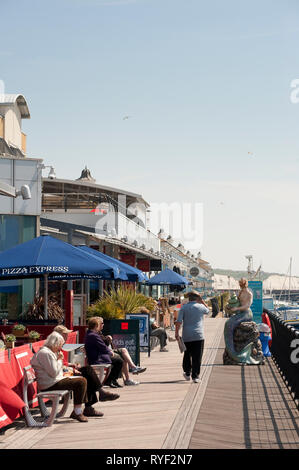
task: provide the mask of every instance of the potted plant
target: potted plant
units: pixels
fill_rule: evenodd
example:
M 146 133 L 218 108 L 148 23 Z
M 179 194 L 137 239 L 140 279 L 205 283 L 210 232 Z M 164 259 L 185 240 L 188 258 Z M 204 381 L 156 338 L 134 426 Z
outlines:
M 5 344 L 6 348 L 14 348 L 14 344 L 16 340 L 16 337 L 12 334 L 8 334 L 7 336 L 6 334 L 5 340 Z
M 33 330 L 31 330 L 28 335 L 29 339 L 29 342 L 35 342 L 39 340 L 40 336 L 40 335 L 37 331 Z
M 24 336 L 26 330 L 26 326 L 25 326 L 21 324 L 15 324 L 13 325 L 12 334 L 15 335 L 16 337 L 20 337 Z

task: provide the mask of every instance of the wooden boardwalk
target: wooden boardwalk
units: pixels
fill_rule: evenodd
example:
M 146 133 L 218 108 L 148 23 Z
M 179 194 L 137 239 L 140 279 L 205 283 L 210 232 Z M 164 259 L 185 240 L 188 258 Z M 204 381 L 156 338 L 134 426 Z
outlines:
M 265 366 L 222 366 L 223 342 L 223 330 L 225 319 L 219 318 L 205 318 L 205 346 L 200 385 L 187 382 L 182 377 L 182 357 L 175 342 L 170 342 L 168 346 L 169 352 L 160 353 L 157 347 L 148 358 L 147 353 L 141 353 L 141 364 L 147 367 L 147 371 L 137 376 L 141 383 L 136 387 L 125 387 L 119 390 L 120 398 L 113 402 L 98 403 L 95 407 L 105 413 L 103 418 L 89 418 L 88 423 L 80 423 L 66 417 L 57 421 L 51 428 L 27 429 L 21 421 L 0 435 L 0 449 L 203 449 L 228 448 L 232 449 L 281 448 L 299 449 L 298 426 L 298 411 L 271 358 Z

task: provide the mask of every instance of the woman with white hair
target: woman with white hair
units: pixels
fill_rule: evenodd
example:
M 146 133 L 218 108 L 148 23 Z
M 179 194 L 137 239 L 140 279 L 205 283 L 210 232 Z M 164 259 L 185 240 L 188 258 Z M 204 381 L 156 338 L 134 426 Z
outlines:
M 74 397 L 74 408 L 69 418 L 77 419 L 80 422 L 87 422 L 85 410 L 83 412 L 83 404 L 87 402 L 87 397 L 86 393 L 87 387 L 87 380 L 83 377 L 64 377 L 63 372 L 63 363 L 64 357 L 61 350 L 65 340 L 58 332 L 52 332 L 46 339 L 44 344 L 37 353 L 35 353 L 31 360 L 31 364 L 35 371 L 36 376 L 39 389 L 42 391 L 59 390 L 72 390 Z M 103 416 L 103 413 L 98 412 L 97 416 Z

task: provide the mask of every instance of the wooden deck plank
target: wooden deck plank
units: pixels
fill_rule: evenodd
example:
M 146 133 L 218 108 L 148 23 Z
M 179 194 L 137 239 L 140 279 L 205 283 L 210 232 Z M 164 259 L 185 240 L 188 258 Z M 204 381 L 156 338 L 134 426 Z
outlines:
M 298 423 L 298 410 L 271 358 L 268 358 L 265 365 L 259 366 L 214 366 L 206 393 L 195 424 L 189 448 L 194 449 L 227 449 L 246 448 L 250 449 L 299 448 Z M 216 363 L 221 363 L 224 346 L 224 340 L 222 340 L 221 346 L 217 352 Z
M 145 352 L 141 354 L 142 365 L 148 368 L 146 372 L 134 377 L 141 382 L 139 386 L 119 388 L 120 398 L 113 402 L 97 403 L 96 408 L 104 412 L 104 418 L 90 418 L 88 423 L 79 423 L 66 417 L 56 421 L 51 428 L 36 429 L 20 428 L 21 424 L 13 431 L 0 435 L 0 449 L 143 449 L 220 449 L 299 448 L 298 430 L 298 410 L 271 358 L 265 366 L 223 366 L 222 357 L 224 347 L 223 334 L 224 319 L 206 318 L 205 323 L 205 346 L 200 385 L 185 381 L 182 376 L 182 357 L 175 342 L 168 344 L 169 353 L 160 353 L 158 348 L 153 351 L 149 358 Z M 71 414 L 71 406 L 66 416 Z

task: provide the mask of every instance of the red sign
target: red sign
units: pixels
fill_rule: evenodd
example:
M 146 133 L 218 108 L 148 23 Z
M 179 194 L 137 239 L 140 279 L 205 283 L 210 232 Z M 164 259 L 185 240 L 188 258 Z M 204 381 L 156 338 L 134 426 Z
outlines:
M 124 330 L 128 330 L 128 323 L 121 323 L 121 329 Z
M 128 254 L 120 253 L 120 261 L 121 261 L 133 267 L 137 266 L 136 265 L 136 255 L 134 254 Z
M 137 268 L 144 272 L 149 272 L 150 270 L 150 260 L 148 259 L 137 259 Z

